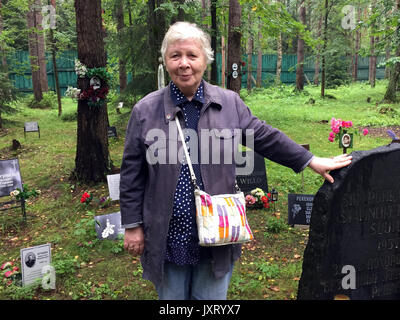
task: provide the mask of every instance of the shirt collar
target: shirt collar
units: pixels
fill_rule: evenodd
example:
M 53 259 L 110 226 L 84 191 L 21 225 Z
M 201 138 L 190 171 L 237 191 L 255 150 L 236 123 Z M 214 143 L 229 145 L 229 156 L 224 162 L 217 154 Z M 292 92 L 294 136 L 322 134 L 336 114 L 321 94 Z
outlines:
M 182 93 L 178 87 L 171 81 L 171 85 L 170 86 L 171 90 L 170 92 L 173 103 L 177 106 L 183 103 L 188 102 L 188 100 Z M 204 87 L 203 80 L 202 80 L 197 90 L 192 99 L 192 101 L 197 101 L 201 103 L 202 104 L 204 104 Z

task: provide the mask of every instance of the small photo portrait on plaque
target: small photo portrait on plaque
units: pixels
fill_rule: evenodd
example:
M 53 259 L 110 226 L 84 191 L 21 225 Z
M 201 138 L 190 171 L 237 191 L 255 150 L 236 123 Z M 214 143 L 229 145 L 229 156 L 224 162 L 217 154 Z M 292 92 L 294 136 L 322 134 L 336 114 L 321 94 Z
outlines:
M 32 252 L 30 252 L 26 254 L 25 259 L 25 264 L 28 268 L 32 268 L 35 265 L 36 261 L 36 257 L 34 253 Z
M 345 133 L 339 137 L 340 144 L 340 148 L 352 148 L 353 146 L 353 134 Z

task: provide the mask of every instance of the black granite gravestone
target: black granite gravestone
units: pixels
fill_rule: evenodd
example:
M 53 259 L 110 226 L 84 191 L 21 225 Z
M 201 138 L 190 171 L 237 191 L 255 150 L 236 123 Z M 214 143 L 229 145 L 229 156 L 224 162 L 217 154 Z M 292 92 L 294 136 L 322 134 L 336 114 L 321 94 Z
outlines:
M 309 225 L 310 223 L 312 209 L 313 205 L 314 195 L 310 194 L 288 194 L 288 225 Z
M 11 159 L 7 160 L 0 160 L 0 197 L 9 196 L 10 192 L 15 190 L 18 188 L 22 190 L 22 185 L 20 172 L 19 163 L 18 159 Z
M 108 138 L 115 137 L 113 138 L 118 138 L 117 131 L 115 126 L 110 126 L 112 127 L 108 127 Z
M 18 159 L 9 159 L 7 160 L 0 160 L 0 198 L 3 197 L 10 196 L 10 193 L 18 188 L 23 191 L 23 188 L 20 171 L 19 163 Z M 15 200 L 0 202 L 0 211 L 4 211 L 19 207 L 21 207 L 22 212 L 24 220 L 26 219 L 25 200 L 21 199 L 22 200 Z M 17 206 L 9 206 L 9 205 L 17 204 Z
M 245 158 L 253 157 L 254 161 L 254 168 L 251 174 L 245 175 L 237 175 L 236 179 L 239 187 L 244 193 L 249 193 L 253 190 L 260 187 L 263 191 L 268 192 L 268 187 L 264 156 L 263 157 L 253 151 L 242 151 L 242 157 Z M 242 168 L 249 164 L 244 163 L 242 164 L 238 164 L 237 167 Z
M 98 239 L 102 239 L 115 240 L 117 239 L 119 235 L 123 235 L 125 231 L 121 226 L 121 215 L 119 211 L 114 213 L 96 216 L 94 217 L 95 221 L 95 227 Z
M 333 299 L 338 295 L 344 295 L 353 300 L 400 299 L 400 144 L 394 143 L 367 151 L 352 152 L 353 160 L 350 166 L 331 172 L 335 181 L 332 185 L 326 181 L 314 197 L 310 227 L 309 240 L 304 254 L 302 275 L 299 283 L 298 299 Z

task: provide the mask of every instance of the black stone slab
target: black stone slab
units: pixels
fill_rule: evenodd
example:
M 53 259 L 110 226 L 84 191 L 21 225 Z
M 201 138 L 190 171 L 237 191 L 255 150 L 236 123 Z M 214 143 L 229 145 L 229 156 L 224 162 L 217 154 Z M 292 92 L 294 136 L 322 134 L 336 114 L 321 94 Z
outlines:
M 125 231 L 121 226 L 121 215 L 119 211 L 114 213 L 96 216 L 94 217 L 95 223 L 95 228 L 97 235 L 98 239 L 116 240 L 119 235 L 123 235 Z M 112 230 L 112 232 L 108 231 Z
M 18 188 L 22 191 L 22 183 L 21 179 L 19 163 L 18 159 L 11 159 L 7 160 L 0 160 L 0 197 L 9 196 L 10 192 L 15 190 Z
M 118 138 L 118 136 L 117 131 L 115 126 L 110 126 L 112 127 L 108 127 L 108 138 L 115 137 L 113 138 Z
M 309 225 L 310 223 L 312 209 L 313 205 L 314 195 L 310 194 L 288 194 L 288 225 Z
M 337 295 L 345 295 L 352 300 L 400 299 L 400 144 L 393 143 L 368 151 L 358 151 L 352 152 L 353 160 L 350 166 L 332 172 L 335 183 L 325 182 L 315 196 L 312 210 L 308 245 L 304 251 L 303 268 L 298 290 L 298 299 L 324 299 L 331 300 Z M 355 288 L 344 289 L 351 273 L 342 271 L 347 266 L 354 266 Z
M 268 192 L 268 186 L 266 170 L 264 157 L 253 151 L 242 151 L 242 158 L 249 157 L 253 157 L 254 161 L 254 168 L 251 174 L 247 175 L 237 175 L 236 178 L 239 187 L 244 193 L 248 193 L 256 188 L 260 188 L 266 192 Z M 237 165 L 237 167 L 241 168 L 246 166 L 246 163 Z

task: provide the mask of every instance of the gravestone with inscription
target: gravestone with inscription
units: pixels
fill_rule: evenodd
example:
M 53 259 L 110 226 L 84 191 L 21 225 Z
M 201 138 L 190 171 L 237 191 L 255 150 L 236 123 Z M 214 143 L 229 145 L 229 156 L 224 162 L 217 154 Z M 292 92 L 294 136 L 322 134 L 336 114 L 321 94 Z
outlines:
M 247 175 L 242 175 L 238 174 L 236 178 L 239 188 L 245 193 L 249 193 L 256 188 L 260 188 L 266 192 L 268 192 L 268 187 L 264 156 L 263 157 L 253 151 L 242 151 L 242 159 L 246 158 L 246 162 L 237 165 L 238 168 L 242 168 L 250 165 L 248 162 L 249 157 L 253 157 L 251 158 L 254 159 L 254 168 L 251 174 Z
M 335 182 L 331 184 L 325 181 L 315 196 L 312 209 L 309 238 L 304 254 L 302 275 L 299 283 L 298 299 L 322 299 L 331 300 L 340 295 L 344 295 L 353 300 L 400 299 L 400 144 L 394 143 L 371 150 L 352 152 L 353 160 L 350 166 L 331 172 Z
M 26 133 L 29 132 L 38 132 L 38 133 L 40 139 L 40 128 L 38 124 L 38 122 L 25 122 L 24 125 L 24 135 L 26 139 Z
M 309 225 L 310 223 L 312 209 L 313 205 L 314 195 L 308 194 L 288 194 L 288 225 Z
M 0 160 L 0 197 L 9 196 L 11 191 L 13 191 L 18 188 L 22 190 L 22 185 L 20 171 L 19 163 L 18 159 L 11 159 L 7 160 Z
M 10 196 L 10 193 L 18 188 L 23 191 L 22 179 L 21 178 L 19 163 L 18 159 L 9 159 L 7 160 L 0 160 L 0 198 L 3 197 Z M 25 202 L 24 198 L 20 200 L 15 200 L 0 202 L 0 211 L 4 211 L 16 208 L 21 207 L 22 212 L 24 220 L 26 220 Z M 16 203 L 19 204 L 16 206 L 8 206 Z

